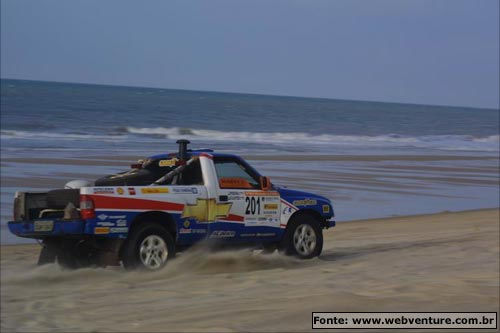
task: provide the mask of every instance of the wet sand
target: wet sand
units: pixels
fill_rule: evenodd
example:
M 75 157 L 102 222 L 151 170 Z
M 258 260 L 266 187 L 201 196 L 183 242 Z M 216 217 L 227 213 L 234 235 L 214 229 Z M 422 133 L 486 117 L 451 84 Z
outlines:
M 155 273 L 126 272 L 121 269 L 85 269 L 74 271 L 63 271 L 57 265 L 35 266 L 38 245 L 5 245 L 1 247 L 1 331 L 280 331 L 307 331 L 311 329 L 311 311 L 499 311 L 499 209 L 490 209 L 342 223 L 326 232 L 323 256 L 307 261 L 302 261 L 276 254 L 268 255 L 247 251 L 209 253 L 202 247 L 182 253 L 162 271 Z
M 290 154 L 288 155 L 249 155 L 243 156 L 245 159 L 255 161 L 282 161 L 286 162 L 301 161 L 346 161 L 369 162 L 392 161 L 462 161 L 466 160 L 470 161 L 497 160 L 495 156 L 452 155 L 318 155 L 296 154 Z M 14 157 L 1 159 L 5 163 L 9 162 L 38 164 L 87 165 L 122 165 L 127 166 L 133 162 L 144 158 L 144 156 L 131 155 L 103 156 L 93 155 L 95 156 L 83 156 L 75 158 L 24 158 Z

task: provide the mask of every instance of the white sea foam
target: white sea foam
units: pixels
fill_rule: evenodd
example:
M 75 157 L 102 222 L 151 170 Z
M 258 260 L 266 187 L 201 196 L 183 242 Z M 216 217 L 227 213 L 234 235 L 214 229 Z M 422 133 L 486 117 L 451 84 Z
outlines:
M 362 147 L 366 148 L 375 147 L 379 148 L 402 147 L 425 148 L 445 150 L 490 151 L 499 151 L 500 135 L 477 137 L 469 135 L 442 135 L 408 136 L 396 134 L 389 134 L 372 136 L 362 135 L 311 134 L 302 132 L 268 132 L 224 131 L 173 127 L 169 128 L 161 127 L 144 128 L 132 127 L 122 127 L 107 135 L 99 134 L 85 134 L 7 130 L 1 130 L 1 139 L 62 140 L 122 141 L 135 140 L 142 136 L 144 140 L 160 140 L 186 138 L 194 141 L 217 142 L 228 142 L 257 143 L 281 146 L 311 145 L 326 146 Z
M 273 144 L 296 145 L 297 143 L 306 144 L 358 146 L 405 146 L 421 148 L 430 148 L 450 150 L 499 151 L 499 135 L 495 135 L 483 137 L 475 137 L 468 135 L 438 135 L 416 136 L 406 136 L 395 134 L 390 134 L 373 136 L 353 135 L 342 135 L 320 134 L 316 135 L 302 132 L 247 132 L 223 131 L 200 129 L 189 129 L 176 127 L 168 128 L 161 127 L 147 128 L 126 127 L 126 132 L 137 135 L 148 135 L 163 136 L 166 138 L 176 138 L 181 137 L 194 140 L 240 142 L 249 142 Z
M 1 139 L 49 139 L 72 140 L 79 140 L 83 139 L 96 140 L 116 140 L 125 139 L 128 137 L 125 135 L 106 135 L 84 134 L 68 133 L 46 132 L 25 131 L 9 130 L 1 130 L 0 135 Z

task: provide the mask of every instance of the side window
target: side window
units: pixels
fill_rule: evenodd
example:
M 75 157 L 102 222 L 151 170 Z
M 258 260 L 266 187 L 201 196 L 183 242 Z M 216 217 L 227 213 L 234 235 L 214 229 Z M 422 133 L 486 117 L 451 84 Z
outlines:
M 177 181 L 177 185 L 202 185 L 204 184 L 202 175 L 201 166 L 199 160 L 195 161 L 184 169 L 180 175 L 178 180 Z
M 226 188 L 252 188 L 257 189 L 260 187 L 257 175 L 253 175 L 251 171 L 247 169 L 244 165 L 234 160 L 214 160 L 216 172 L 219 180 L 220 185 L 225 182 L 227 184 Z M 242 181 L 239 180 L 246 180 Z

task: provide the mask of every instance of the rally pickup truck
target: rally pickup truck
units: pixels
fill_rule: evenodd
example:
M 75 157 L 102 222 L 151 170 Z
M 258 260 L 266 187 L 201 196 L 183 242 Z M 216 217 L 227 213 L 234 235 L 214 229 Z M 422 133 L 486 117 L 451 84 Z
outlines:
M 179 151 L 175 153 L 155 155 L 132 165 L 130 170 L 101 178 L 92 183 L 84 181 L 71 181 L 64 188 L 45 192 L 16 192 L 14 202 L 14 221 L 8 222 L 9 230 L 17 236 L 38 239 L 42 246 L 38 264 L 57 262 L 64 267 L 75 268 L 89 266 L 123 265 L 127 269 L 142 268 L 153 270 L 161 269 L 176 253 L 202 240 L 210 244 L 235 245 L 249 245 L 269 251 L 279 250 L 283 253 L 305 259 L 321 255 L 323 243 L 322 230 L 334 226 L 332 201 L 322 196 L 275 186 L 268 177 L 263 177 L 241 158 L 235 155 L 216 153 L 209 149 L 187 150 L 188 140 L 178 140 Z

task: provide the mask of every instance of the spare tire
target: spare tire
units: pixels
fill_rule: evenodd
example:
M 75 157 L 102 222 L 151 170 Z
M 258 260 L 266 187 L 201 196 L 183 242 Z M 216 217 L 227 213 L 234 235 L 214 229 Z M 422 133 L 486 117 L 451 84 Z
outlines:
M 48 208 L 53 209 L 64 209 L 68 203 L 72 202 L 75 207 L 79 207 L 80 203 L 80 189 L 55 189 L 57 190 L 52 190 L 47 193 L 47 200 Z

